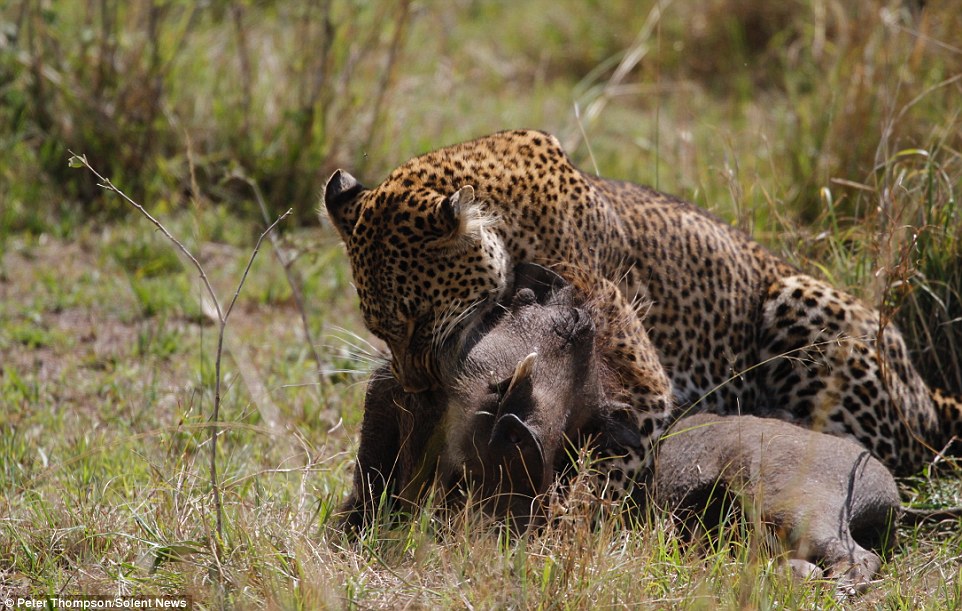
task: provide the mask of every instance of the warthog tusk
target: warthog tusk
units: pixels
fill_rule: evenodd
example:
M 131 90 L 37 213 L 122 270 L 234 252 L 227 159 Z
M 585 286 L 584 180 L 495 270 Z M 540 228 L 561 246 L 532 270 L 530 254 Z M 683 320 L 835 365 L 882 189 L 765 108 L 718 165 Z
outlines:
M 515 387 L 526 379 L 529 378 L 533 370 L 533 368 L 538 356 L 538 352 L 532 352 L 521 360 L 517 365 L 513 374 L 507 390 L 504 395 L 505 397 L 510 396 Z

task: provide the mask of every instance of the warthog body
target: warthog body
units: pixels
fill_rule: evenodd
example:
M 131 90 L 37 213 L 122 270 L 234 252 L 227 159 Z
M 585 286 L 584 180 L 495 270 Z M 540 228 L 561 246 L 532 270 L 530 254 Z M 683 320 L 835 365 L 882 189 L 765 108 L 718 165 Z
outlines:
M 810 431 L 782 421 L 748 416 L 724 416 L 701 414 L 680 419 L 662 440 L 658 448 L 653 485 L 653 500 L 692 526 L 714 527 L 734 500 L 737 508 L 761 523 L 772 526 L 789 549 L 794 572 L 807 575 L 822 573 L 810 562 L 818 562 L 827 576 L 840 578 L 842 582 L 863 590 L 881 565 L 880 557 L 865 547 L 882 547 L 892 543 L 894 521 L 900 510 L 899 493 L 892 474 L 863 447 L 849 440 Z
M 403 502 L 416 502 L 428 482 L 437 481 L 447 488 L 461 481 L 474 482 L 496 515 L 510 514 L 522 524 L 540 512 L 542 495 L 557 475 L 571 465 L 566 443 L 577 449 L 593 448 L 609 488 L 644 490 L 643 475 L 635 470 L 643 436 L 618 400 L 617 376 L 608 373 L 594 322 L 596 312 L 575 290 L 546 269 L 527 265 L 516 271 L 517 285 L 507 303 L 478 329 L 462 351 L 443 364 L 445 384 L 435 393 L 406 394 L 386 372 L 374 376 L 368 390 L 353 494 L 346 507 L 349 522 L 358 525 L 372 515 L 383 493 Z M 894 480 L 885 467 L 856 444 L 780 421 L 743 416 L 697 415 L 680 420 L 658 447 L 652 490 L 656 504 L 670 510 L 704 512 L 732 492 L 744 508 L 778 529 L 794 553 L 794 568 L 809 573 L 807 561 L 823 563 L 830 575 L 842 576 L 861 587 L 879 568 L 880 558 L 855 541 L 872 545 L 887 539 L 899 502 Z

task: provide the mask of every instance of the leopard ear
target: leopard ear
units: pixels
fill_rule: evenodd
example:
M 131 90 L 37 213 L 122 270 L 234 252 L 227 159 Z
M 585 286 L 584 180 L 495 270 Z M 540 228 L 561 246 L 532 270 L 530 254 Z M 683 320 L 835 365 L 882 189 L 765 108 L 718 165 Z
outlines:
M 466 234 L 469 230 L 468 221 L 475 216 L 472 206 L 475 200 L 474 188 L 470 185 L 465 185 L 453 194 L 441 200 L 436 207 L 433 224 L 437 242 L 444 242 L 456 239 Z
M 359 211 L 358 195 L 366 189 L 350 174 L 345 171 L 337 169 L 326 183 L 324 194 L 325 207 L 332 222 L 344 241 L 349 238 L 358 219 Z

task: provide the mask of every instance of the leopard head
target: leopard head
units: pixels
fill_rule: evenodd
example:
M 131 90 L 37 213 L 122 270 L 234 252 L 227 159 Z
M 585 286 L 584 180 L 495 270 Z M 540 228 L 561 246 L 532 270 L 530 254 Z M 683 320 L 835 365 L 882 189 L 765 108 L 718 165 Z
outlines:
M 369 330 L 388 344 L 392 354 L 392 372 L 408 393 L 436 387 L 439 382 L 439 361 L 450 341 L 455 343 L 476 320 L 501 297 L 511 279 L 511 262 L 500 237 L 492 228 L 492 220 L 470 184 L 457 184 L 448 176 L 426 176 L 400 167 L 375 189 L 364 188 L 352 175 L 338 169 L 325 186 L 324 200 L 328 215 L 345 244 L 364 321 Z

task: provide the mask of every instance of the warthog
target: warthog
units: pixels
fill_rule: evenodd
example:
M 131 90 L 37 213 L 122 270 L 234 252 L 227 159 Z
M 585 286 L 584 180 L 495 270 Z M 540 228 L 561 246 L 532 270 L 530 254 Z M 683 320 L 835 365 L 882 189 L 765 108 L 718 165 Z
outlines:
M 427 484 L 437 480 L 449 487 L 464 478 L 478 483 L 498 514 L 527 515 L 534 499 L 544 491 L 569 458 L 562 449 L 566 441 L 577 441 L 613 428 L 608 421 L 613 411 L 624 407 L 606 398 L 603 367 L 595 353 L 595 325 L 586 309 L 578 307 L 574 289 L 543 267 L 524 264 L 517 268 L 513 295 L 504 308 L 498 308 L 443 367 L 447 383 L 438 391 L 407 395 L 384 367 L 374 374 L 367 391 L 353 492 L 344 508 L 348 525 L 359 526 L 370 518 L 383 497 L 402 506 L 416 502 Z
M 683 520 L 690 529 L 694 526 L 715 527 L 731 504 L 758 521 L 774 528 L 791 552 L 790 564 L 795 574 L 817 576 L 823 573 L 813 562 L 824 568 L 824 574 L 862 591 L 881 566 L 881 558 L 865 547 L 886 547 L 893 543 L 893 525 L 900 512 L 899 494 L 892 474 L 864 448 L 853 441 L 811 431 L 780 420 L 747 416 L 726 416 L 699 414 L 680 419 L 663 438 L 658 448 L 653 483 L 654 502 Z
M 574 288 L 546 269 L 526 264 L 517 269 L 513 295 L 444 366 L 445 383 L 440 391 L 409 395 L 384 371 L 374 376 L 368 389 L 354 491 L 345 508 L 348 523 L 358 526 L 371 516 L 382 497 L 415 504 L 427 484 L 436 481 L 449 488 L 461 481 L 474 482 L 493 514 L 510 515 L 522 524 L 540 515 L 542 494 L 571 461 L 566 443 L 578 450 L 593 446 L 602 458 L 637 454 L 640 434 L 632 429 L 632 420 L 616 397 L 618 380 L 602 361 L 592 309 Z M 632 470 L 633 460 L 611 458 L 597 463 L 609 487 L 651 492 L 654 504 L 684 516 L 693 511 L 710 519 L 711 511 L 725 498 L 737 498 L 743 508 L 777 530 L 792 553 L 794 571 L 815 574 L 813 562 L 822 563 L 828 575 L 842 577 L 861 589 L 881 565 L 878 556 L 861 545 L 876 545 L 890 538 L 892 521 L 899 511 L 898 492 L 892 475 L 862 447 L 850 441 L 806 430 L 783 421 L 745 416 L 696 415 L 680 419 L 659 445 L 652 480 Z

